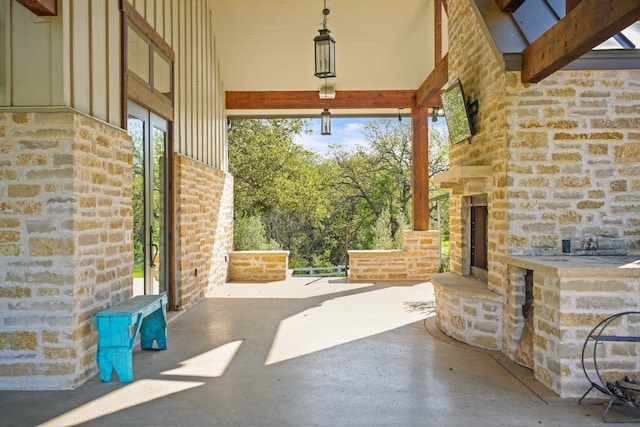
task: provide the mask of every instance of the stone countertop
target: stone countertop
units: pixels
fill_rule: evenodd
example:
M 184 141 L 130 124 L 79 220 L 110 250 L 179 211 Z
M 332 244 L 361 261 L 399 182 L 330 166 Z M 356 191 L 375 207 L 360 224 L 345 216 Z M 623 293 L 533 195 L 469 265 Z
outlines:
M 564 277 L 581 277 L 588 276 L 611 277 L 640 277 L 640 257 L 636 256 L 575 256 L 550 255 L 546 256 L 506 256 L 506 264 L 534 271 L 545 272 L 552 275 Z

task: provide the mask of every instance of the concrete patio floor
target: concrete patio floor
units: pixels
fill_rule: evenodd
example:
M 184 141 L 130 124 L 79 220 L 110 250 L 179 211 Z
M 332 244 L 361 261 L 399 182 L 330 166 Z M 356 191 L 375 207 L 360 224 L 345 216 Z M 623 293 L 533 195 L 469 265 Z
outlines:
M 168 351 L 134 351 L 134 383 L 102 382 L 96 377 L 72 391 L 0 391 L 0 425 L 5 426 L 446 426 L 583 426 L 602 425 L 603 401 L 592 401 L 580 407 L 575 400 L 560 399 L 533 379 L 531 371 L 516 365 L 499 353 L 482 351 L 457 342 L 441 334 L 435 325 L 433 288 L 430 283 L 349 283 L 343 279 L 296 278 L 269 284 L 229 284 L 215 289 L 205 300 L 186 312 L 170 314 Z

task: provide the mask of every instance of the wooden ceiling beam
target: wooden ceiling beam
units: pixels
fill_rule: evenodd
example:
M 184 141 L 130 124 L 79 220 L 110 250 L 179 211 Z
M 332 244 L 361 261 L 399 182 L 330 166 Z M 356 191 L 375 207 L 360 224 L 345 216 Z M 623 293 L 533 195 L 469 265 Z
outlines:
M 16 0 L 21 4 L 32 12 L 36 15 L 41 16 L 57 16 L 57 0 Z
M 496 3 L 500 9 L 504 12 L 513 12 L 517 10 L 524 2 L 526 0 L 495 0 Z
M 569 13 L 576 5 L 582 1 L 583 0 L 566 0 L 566 4 L 565 2 L 566 8 L 566 13 Z
M 334 109 L 360 109 L 383 108 L 413 108 L 416 104 L 416 90 L 384 90 L 380 91 L 336 91 L 335 99 L 321 99 L 318 91 L 226 91 L 226 110 L 244 110 L 317 109 L 329 108 Z
M 417 90 L 416 101 L 417 105 L 427 105 L 433 107 L 440 106 L 438 101 L 435 105 L 432 100 L 434 96 L 438 96 L 443 88 L 448 82 L 448 53 L 436 65 L 434 69 Z
M 552 27 L 524 50 L 523 57 L 522 82 L 527 83 L 536 83 L 568 64 L 627 27 L 640 19 L 640 0 L 583 0 L 577 4 L 560 20 Z

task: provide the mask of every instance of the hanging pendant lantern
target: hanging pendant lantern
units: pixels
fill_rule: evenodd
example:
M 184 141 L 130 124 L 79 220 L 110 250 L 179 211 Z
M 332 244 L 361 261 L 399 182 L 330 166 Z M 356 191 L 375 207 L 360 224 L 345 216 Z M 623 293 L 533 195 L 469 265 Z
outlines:
M 325 108 L 321 114 L 321 135 L 331 135 L 331 114 L 329 111 L 329 109 Z
M 320 78 L 336 77 L 335 62 L 335 39 L 330 35 L 330 31 L 326 26 L 327 17 L 330 12 L 328 8 L 326 8 L 326 0 L 325 1 L 325 6 L 323 10 L 324 19 L 323 20 L 323 28 L 319 30 L 319 35 L 314 38 L 315 52 L 315 71 L 314 75 Z

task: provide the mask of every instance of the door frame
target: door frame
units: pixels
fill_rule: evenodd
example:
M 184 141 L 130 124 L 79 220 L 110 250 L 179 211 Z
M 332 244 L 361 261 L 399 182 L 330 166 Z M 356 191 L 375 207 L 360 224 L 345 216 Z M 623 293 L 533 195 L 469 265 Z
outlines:
M 169 295 L 169 285 L 170 281 L 168 261 L 172 261 L 169 255 L 170 241 L 170 189 L 170 162 L 169 157 L 171 157 L 169 128 L 170 122 L 130 99 L 128 103 L 128 114 L 141 120 L 145 123 L 144 134 L 143 170 L 144 178 L 144 215 L 143 219 L 144 250 L 144 269 L 145 279 L 144 294 L 153 294 L 153 289 L 146 276 L 152 275 L 151 262 L 154 257 L 153 252 L 148 248 L 152 243 L 153 237 L 149 233 L 149 227 L 153 225 L 153 199 L 149 200 L 149 196 L 153 197 L 153 176 L 155 166 L 154 162 L 156 157 L 154 152 L 148 150 L 149 146 L 153 150 L 153 133 L 155 128 L 165 134 L 164 151 L 164 170 L 162 174 L 163 180 L 161 184 L 163 188 L 162 194 L 164 199 L 162 203 L 163 211 L 163 219 L 160 230 L 163 236 L 162 242 L 161 267 L 165 282 L 165 292 Z
M 166 168 L 167 176 L 165 206 L 166 210 L 166 258 L 166 293 L 168 297 L 168 310 L 179 310 L 176 281 L 175 214 L 175 193 L 174 189 L 175 173 L 174 122 L 174 73 L 175 55 L 172 49 L 156 31 L 146 21 L 127 0 L 121 0 L 120 6 L 122 15 L 121 30 L 121 82 L 122 92 L 121 119 L 124 129 L 127 130 L 128 102 L 132 101 L 152 113 L 166 120 L 168 126 L 167 139 Z M 146 80 L 140 78 L 133 73 L 129 73 L 128 62 L 128 28 L 133 29 L 148 44 L 150 51 L 150 70 L 153 70 L 153 52 L 159 54 L 170 66 L 170 89 L 168 93 L 162 93 L 158 91 L 154 84 L 152 71 Z

